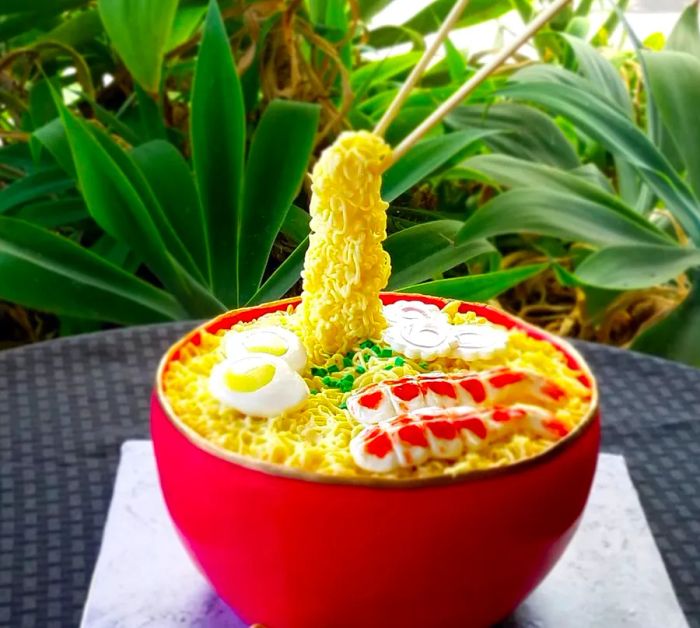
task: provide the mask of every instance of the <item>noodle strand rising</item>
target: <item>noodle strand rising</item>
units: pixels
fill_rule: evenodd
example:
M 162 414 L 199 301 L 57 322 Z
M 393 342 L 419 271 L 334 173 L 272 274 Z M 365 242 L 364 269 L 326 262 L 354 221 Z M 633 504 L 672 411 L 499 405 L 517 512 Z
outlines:
M 324 151 L 312 172 L 311 234 L 303 273 L 303 295 L 299 311 L 301 336 L 311 358 L 319 362 L 323 356 L 346 351 L 367 338 L 379 338 L 386 325 L 378 293 L 386 286 L 390 272 L 390 258 L 381 245 L 386 236 L 386 209 L 388 204 L 381 199 L 381 165 L 390 153 L 390 147 L 380 138 L 365 131 L 343 133 L 333 145 Z

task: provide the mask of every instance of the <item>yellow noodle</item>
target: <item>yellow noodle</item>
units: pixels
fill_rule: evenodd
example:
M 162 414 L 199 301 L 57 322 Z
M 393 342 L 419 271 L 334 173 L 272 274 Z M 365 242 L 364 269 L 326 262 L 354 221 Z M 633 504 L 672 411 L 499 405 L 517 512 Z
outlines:
M 300 332 L 308 353 L 313 359 L 320 360 L 323 355 L 346 351 L 364 339 L 379 337 L 386 325 L 378 293 L 386 286 L 390 272 L 390 260 L 381 243 L 386 237 L 386 204 L 381 198 L 381 164 L 390 152 L 389 146 L 380 138 L 365 131 L 343 133 L 333 145 L 324 151 L 312 172 L 311 232 L 304 266 Z
M 349 442 L 363 427 L 340 407 L 350 394 L 324 385 L 322 377 L 311 374 L 311 366 L 326 367 L 333 364 L 340 370 L 332 376 L 338 379 L 349 373 L 355 376 L 354 390 L 375 382 L 431 371 L 450 372 L 467 369 L 479 371 L 500 366 L 530 369 L 552 380 L 567 392 L 567 400 L 556 412 L 557 418 L 570 428 L 574 427 L 588 411 L 587 390 L 576 378 L 581 374 L 568 367 L 564 356 L 548 342 L 534 339 L 521 332 L 513 332 L 505 349 L 487 359 L 474 360 L 469 363 L 454 359 L 438 359 L 428 365 L 403 357 L 403 364 L 396 365 L 396 356 L 381 359 L 369 349 L 360 350 L 349 358 L 351 366 L 344 366 L 344 354 L 337 352 L 320 363 L 310 364 L 302 375 L 313 394 L 300 407 L 272 419 L 261 419 L 245 416 L 221 404 L 208 392 L 208 377 L 212 366 L 224 357 L 219 346 L 223 331 L 215 335 L 203 333 L 200 345 L 188 344 L 181 352 L 179 359 L 171 362 L 164 376 L 165 393 L 177 417 L 203 437 L 223 448 L 252 458 L 300 469 L 341 476 L 365 476 L 372 475 L 356 467 L 349 451 Z M 467 452 L 455 461 L 433 460 L 415 469 L 404 469 L 381 477 L 414 478 L 456 474 L 471 470 L 505 465 L 538 454 L 552 446 L 550 441 L 524 435 L 516 435 L 479 452 Z M 268 314 L 250 323 L 239 323 L 232 328 L 238 330 L 278 324 L 299 334 L 304 322 L 290 310 Z M 460 314 L 451 303 L 445 309 L 452 324 L 467 322 L 480 323 L 486 321 L 472 313 Z M 363 374 L 356 373 L 357 366 L 367 369 Z

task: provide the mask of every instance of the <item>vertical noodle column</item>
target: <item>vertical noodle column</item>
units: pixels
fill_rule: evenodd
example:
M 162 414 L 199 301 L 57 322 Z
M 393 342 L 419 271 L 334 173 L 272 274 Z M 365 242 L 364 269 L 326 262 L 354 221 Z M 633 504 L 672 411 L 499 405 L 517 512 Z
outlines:
M 347 351 L 366 338 L 379 338 L 386 325 L 378 293 L 386 286 L 390 272 L 390 258 L 381 245 L 386 236 L 386 204 L 381 198 L 381 171 L 391 149 L 381 138 L 366 131 L 342 133 L 335 143 L 323 152 L 312 173 L 311 232 L 303 273 L 303 292 L 299 313 L 302 338 L 312 359 L 319 361 L 326 355 Z

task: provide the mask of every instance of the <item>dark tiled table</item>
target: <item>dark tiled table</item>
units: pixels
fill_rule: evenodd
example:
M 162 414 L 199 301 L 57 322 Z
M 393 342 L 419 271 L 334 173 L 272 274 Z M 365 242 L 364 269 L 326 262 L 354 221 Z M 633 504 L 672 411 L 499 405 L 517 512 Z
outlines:
M 157 362 L 168 345 L 191 326 L 191 322 L 117 330 L 47 342 L 0 353 L 0 627 L 72 627 L 78 624 L 110 499 L 120 444 L 126 439 L 148 437 L 148 395 Z M 605 450 L 624 454 L 681 603 L 692 626 L 700 626 L 700 370 L 625 351 L 578 342 L 601 382 Z

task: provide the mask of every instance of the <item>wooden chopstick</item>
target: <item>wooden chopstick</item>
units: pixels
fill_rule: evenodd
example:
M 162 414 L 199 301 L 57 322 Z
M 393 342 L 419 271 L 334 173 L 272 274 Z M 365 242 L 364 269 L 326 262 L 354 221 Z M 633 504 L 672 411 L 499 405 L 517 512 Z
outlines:
M 435 37 L 434 41 L 427 48 L 417 64 L 413 69 L 375 127 L 373 133 L 377 135 L 382 136 L 406 99 L 434 55 L 469 2 L 469 0 L 457 0 L 443 22 Z
M 525 43 L 547 22 L 566 6 L 572 0 L 556 0 L 530 22 L 524 32 L 515 40 L 500 51 L 489 63 L 485 65 L 477 72 L 457 91 L 407 136 L 401 141 L 385 164 L 385 169 L 389 167 L 399 159 L 409 150 L 431 129 L 436 125 L 497 69 L 515 52 Z

